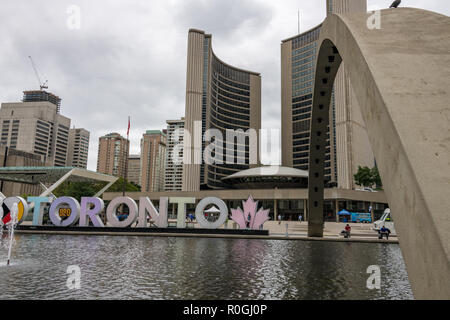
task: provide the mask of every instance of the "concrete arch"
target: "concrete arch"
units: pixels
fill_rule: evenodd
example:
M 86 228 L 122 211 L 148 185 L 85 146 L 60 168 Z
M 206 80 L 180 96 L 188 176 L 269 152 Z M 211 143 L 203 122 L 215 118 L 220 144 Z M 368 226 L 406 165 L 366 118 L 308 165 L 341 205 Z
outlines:
M 369 29 L 367 22 L 371 14 L 360 14 L 332 15 L 326 19 L 322 27 L 319 41 L 320 45 L 317 62 L 311 129 L 309 188 L 309 237 L 323 237 L 324 153 L 332 88 L 339 65 L 343 61 L 358 100 L 389 203 L 394 217 L 402 251 L 415 297 L 420 299 L 437 298 L 450 299 L 450 66 L 450 18 L 433 12 L 409 8 L 384 10 L 380 12 L 381 29 Z

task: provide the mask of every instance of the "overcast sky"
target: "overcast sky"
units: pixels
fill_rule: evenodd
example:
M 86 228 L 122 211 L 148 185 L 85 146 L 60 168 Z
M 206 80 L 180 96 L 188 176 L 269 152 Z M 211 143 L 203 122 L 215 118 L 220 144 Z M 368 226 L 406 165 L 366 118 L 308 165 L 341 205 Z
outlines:
M 127 116 L 131 115 L 130 154 L 138 154 L 140 139 L 145 130 L 166 128 L 166 120 L 184 117 L 185 105 L 186 58 L 188 28 L 202 29 L 213 35 L 213 48 L 216 55 L 224 61 L 237 67 L 262 73 L 262 128 L 280 128 L 280 41 L 297 34 L 297 10 L 301 11 L 301 30 L 305 31 L 321 23 L 325 17 L 325 0 L 165 0 L 80 0 L 17 0 L 2 2 L 0 13 L 0 102 L 20 102 L 23 90 L 38 89 L 38 82 L 27 56 L 32 55 L 42 79 L 49 81 L 49 90 L 62 98 L 61 114 L 72 119 L 72 126 L 84 128 L 91 132 L 88 169 L 96 171 L 98 137 L 111 132 L 117 132 L 125 136 L 127 127 Z M 450 5 L 448 0 L 404 0 L 402 5 L 422 8 L 450 15 Z M 81 29 L 69 30 L 67 23 L 70 16 L 67 11 L 71 5 L 77 5 L 81 10 Z M 393 0 L 368 0 L 369 11 L 388 7 Z

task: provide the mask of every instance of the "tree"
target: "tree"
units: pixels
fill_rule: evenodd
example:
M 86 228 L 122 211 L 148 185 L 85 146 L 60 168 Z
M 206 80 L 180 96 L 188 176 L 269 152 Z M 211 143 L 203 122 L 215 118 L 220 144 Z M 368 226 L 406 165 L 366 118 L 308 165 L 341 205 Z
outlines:
M 107 184 L 104 182 L 74 182 L 68 181 L 59 186 L 54 192 L 55 196 L 60 197 L 65 196 L 72 197 L 80 201 L 82 197 L 90 197 L 94 195 L 103 188 Z M 122 192 L 124 179 L 120 177 L 106 192 Z M 131 183 L 127 181 L 126 188 L 126 192 L 139 192 L 141 188 L 135 184 Z
M 359 166 L 358 171 L 354 176 L 355 181 L 357 185 L 365 187 L 373 187 L 374 185 L 378 188 L 382 188 L 382 183 L 377 166 L 376 166 L 371 169 L 366 166 L 364 167 Z
M 121 177 L 106 191 L 109 192 L 122 192 L 123 190 L 124 179 Z M 134 183 L 128 182 L 127 180 L 126 187 L 126 192 L 140 192 L 141 190 L 140 186 L 139 186 Z
M 373 183 L 372 170 L 369 168 L 365 166 L 365 167 L 358 166 L 358 171 L 354 176 L 355 181 L 357 185 L 365 187 L 369 187 L 373 185 Z
M 383 186 L 379 172 L 377 166 L 376 166 L 371 169 L 371 173 L 373 182 L 376 186 L 377 188 L 381 188 Z

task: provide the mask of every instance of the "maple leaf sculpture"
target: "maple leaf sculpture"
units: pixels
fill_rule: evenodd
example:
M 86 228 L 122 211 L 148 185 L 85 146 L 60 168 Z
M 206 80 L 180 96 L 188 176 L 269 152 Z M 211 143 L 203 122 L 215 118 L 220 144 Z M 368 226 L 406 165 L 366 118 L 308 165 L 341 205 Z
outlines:
M 269 215 L 270 209 L 265 210 L 262 208 L 257 211 L 258 205 L 258 201 L 255 202 L 251 196 L 249 196 L 248 200 L 243 202 L 243 210 L 239 207 L 236 209 L 231 209 L 232 214 L 231 219 L 237 223 L 241 229 L 248 229 L 257 230 L 269 219 Z M 250 215 L 250 221 L 248 219 Z

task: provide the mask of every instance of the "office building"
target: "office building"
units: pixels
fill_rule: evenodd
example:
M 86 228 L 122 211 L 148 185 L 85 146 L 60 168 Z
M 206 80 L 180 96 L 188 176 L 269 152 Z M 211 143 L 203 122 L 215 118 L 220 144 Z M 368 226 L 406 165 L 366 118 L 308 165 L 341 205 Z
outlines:
M 141 159 L 140 155 L 129 155 L 128 159 L 127 178 L 128 181 L 140 186 L 141 185 L 140 181 L 141 173 Z
M 117 133 L 111 133 L 106 135 L 99 138 L 99 144 L 97 166 L 97 172 L 103 173 L 111 175 L 118 177 L 124 177 L 125 172 L 128 158 L 129 150 L 129 141 Z
M 215 54 L 212 48 L 212 36 L 199 30 L 190 29 L 188 36 L 186 99 L 184 147 L 183 180 L 183 191 L 194 191 L 202 189 L 220 189 L 229 187 L 221 180 L 225 177 L 242 170 L 248 169 L 259 162 L 258 142 L 252 143 L 252 139 L 258 139 L 251 135 L 249 129 L 254 129 L 258 134 L 261 127 L 261 77 L 259 73 L 243 70 L 232 66 L 220 60 Z M 204 134 L 210 129 L 216 129 L 210 132 L 218 135 L 210 140 L 214 140 L 213 151 L 209 154 L 214 156 L 214 161 L 210 159 L 205 163 L 203 157 L 205 149 L 209 144 Z M 227 146 L 225 142 L 228 130 L 242 130 L 241 137 L 245 136 L 243 141 Z M 227 153 L 231 156 L 226 159 Z M 254 144 L 254 148 L 249 147 Z
M 68 166 L 73 167 L 81 168 L 83 169 L 87 169 L 88 157 L 89 146 L 90 132 L 82 128 L 74 128 L 69 130 L 68 160 Z
M 56 105 L 57 109 L 56 110 L 59 115 L 60 111 L 61 103 L 61 98 L 49 92 L 47 92 L 43 90 L 33 90 L 31 91 L 24 91 L 23 94 L 23 102 L 38 102 L 47 101 L 55 105 Z
M 49 165 L 43 161 L 45 156 L 18 150 L 2 145 L 0 145 L 0 167 L 41 167 Z M 7 197 L 31 195 L 36 196 L 43 192 L 43 186 L 22 183 L 0 180 L 0 192 Z
M 183 150 L 184 128 L 185 121 L 184 117 L 179 120 L 167 120 L 167 140 L 165 172 L 165 184 L 164 191 L 182 191 L 183 167 L 182 163 L 183 159 Z
M 292 167 L 308 171 L 309 165 L 310 123 L 315 75 L 316 56 L 320 48 L 318 43 L 321 25 L 308 31 L 282 41 L 281 48 L 282 76 L 282 162 L 283 166 Z M 331 102 L 327 137 L 325 171 L 325 180 L 329 186 L 335 186 L 345 189 L 353 189 L 355 185 L 353 175 L 357 172 L 358 166 L 374 167 L 374 159 L 363 120 L 349 80 L 345 73 L 345 65 L 342 64 L 337 75 Z M 366 0 L 327 0 L 327 14 L 353 12 L 367 12 Z
M 11 148 L 43 156 L 43 161 L 52 166 L 67 166 L 69 132 L 71 119 L 63 116 L 58 113 L 58 105 L 48 101 L 30 101 L 24 98 L 27 102 L 9 103 L 2 103 L 0 111 L 0 117 L 2 132 L 0 143 Z M 25 91 L 25 97 L 29 97 L 28 96 Z
M 158 192 L 164 190 L 164 175 L 165 169 L 166 147 L 166 134 L 158 130 L 148 130 L 143 136 L 141 140 L 141 177 L 140 179 L 142 192 Z

